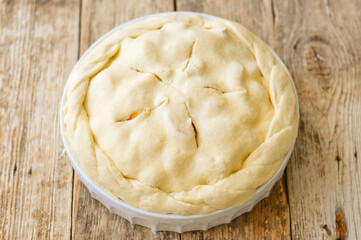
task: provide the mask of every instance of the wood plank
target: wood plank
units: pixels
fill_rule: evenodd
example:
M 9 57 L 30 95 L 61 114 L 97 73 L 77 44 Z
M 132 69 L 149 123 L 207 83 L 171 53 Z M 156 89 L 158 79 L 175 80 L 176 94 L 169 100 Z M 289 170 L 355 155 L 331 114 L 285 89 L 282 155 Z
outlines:
M 79 1 L 0 1 L 0 8 L 0 182 L 0 239 L 64 239 L 70 237 L 71 219 L 72 169 L 67 159 L 61 157 L 62 145 L 60 134 L 58 116 L 60 98 L 67 76 L 77 59 L 78 42 Z
M 73 239 L 179 239 L 181 234 L 173 233 L 158 233 L 154 235 L 150 229 L 139 226 L 132 227 L 126 220 L 110 212 L 96 200 L 92 199 L 88 191 L 79 180 L 75 177 L 74 185 L 73 204 L 73 226 L 72 233 Z M 81 40 L 80 44 L 81 54 L 96 40 L 111 29 L 127 21 L 138 17 L 160 12 L 169 11 L 173 11 L 173 1 L 169 0 L 165 1 L 161 0 L 133 1 L 128 1 L 124 0 L 120 1 L 96 1 L 84 0 L 82 4 L 81 27 Z
M 272 46 L 286 63 L 295 79 L 301 103 L 301 119 L 300 132 L 295 153 L 288 168 L 288 186 L 291 210 L 292 234 L 294 239 L 322 239 L 336 238 L 361 239 L 361 224 L 360 115 L 361 92 L 360 73 L 360 2 L 356 0 L 350 1 L 301 1 L 297 2 L 281 1 L 205 1 L 177 0 L 177 10 L 199 11 L 217 15 L 240 22 L 257 34 Z M 0 1 L 0 208 L 0 239 L 53 238 L 66 238 L 70 237 L 71 187 L 72 172 L 68 159 L 61 154 L 62 150 L 57 115 L 61 92 L 67 77 L 77 57 L 78 39 L 79 1 L 19 1 Z M 230 224 L 212 229 L 206 232 L 194 232 L 182 234 L 183 239 L 289 238 L 289 208 L 287 200 L 285 182 L 277 183 L 270 197 L 258 204 L 253 211 L 240 217 Z M 137 226 L 133 229 L 125 220 L 110 213 L 90 196 L 85 188 L 75 178 L 74 185 L 73 238 L 179 238 L 178 234 L 162 233 L 153 236 L 149 229 Z M 80 53 L 101 35 L 122 22 L 135 17 L 156 12 L 172 10 L 172 2 L 166 1 L 128 3 L 124 0 L 100 2 L 83 1 Z
M 284 178 L 273 189 L 270 197 L 262 201 L 250 212 L 241 216 L 228 225 L 223 225 L 204 232 L 182 233 L 182 239 L 290 239 L 290 233 L 289 205 L 288 204 Z M 273 48 L 276 44 L 274 40 L 274 15 L 272 1 L 232 0 L 228 1 L 224 0 L 213 1 L 207 0 L 176 0 L 177 11 L 190 11 L 207 13 L 238 22 L 242 24 L 259 36 Z
M 361 21 L 361 2 L 356 0 L 342 1 L 331 0 L 319 1 L 286 1 L 276 0 L 274 4 L 276 49 L 291 71 L 299 93 L 301 117 L 300 122 L 300 130 L 295 151 L 288 168 L 288 187 L 291 211 L 292 233 L 294 239 L 344 239 L 345 234 L 348 239 L 361 239 L 361 169 L 360 165 L 361 137 L 361 115 L 360 111 L 361 103 L 361 48 L 360 41 L 361 31 L 360 27 Z

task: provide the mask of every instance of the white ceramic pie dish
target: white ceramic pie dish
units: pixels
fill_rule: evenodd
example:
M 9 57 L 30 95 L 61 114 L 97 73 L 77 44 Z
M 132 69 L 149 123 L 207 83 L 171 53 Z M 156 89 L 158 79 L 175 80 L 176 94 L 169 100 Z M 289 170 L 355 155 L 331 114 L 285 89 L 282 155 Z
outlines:
M 272 178 L 264 184 L 257 188 L 255 195 L 248 201 L 240 206 L 229 207 L 209 214 L 184 216 L 169 214 L 163 214 L 147 212 L 138 208 L 132 206 L 120 200 L 115 198 L 110 195 L 89 177 L 86 174 L 84 170 L 82 170 L 70 149 L 68 141 L 65 135 L 65 129 L 63 119 L 64 115 L 63 111 L 66 99 L 67 84 L 66 83 L 60 105 L 60 125 L 62 138 L 65 149 L 73 167 L 79 178 L 88 189 L 93 197 L 107 207 L 109 211 L 118 215 L 126 219 L 132 224 L 136 224 L 151 228 L 154 231 L 166 231 L 183 232 L 195 230 L 206 230 L 215 226 L 228 223 L 237 217 L 244 213 L 251 211 L 257 203 L 268 196 L 272 188 L 282 176 L 291 155 L 293 147 L 286 154 L 279 168 Z M 78 62 L 80 62 L 94 47 L 111 34 L 130 23 L 139 21 L 161 14 L 156 14 L 132 20 L 115 28 L 97 40 L 83 55 Z M 206 18 L 219 18 L 211 15 L 191 12 L 176 12 L 183 14 L 198 14 Z M 271 48 L 270 49 L 275 57 L 282 65 L 290 76 L 291 76 L 284 64 Z M 293 84 L 297 102 L 297 112 L 299 112 L 298 102 L 296 90 Z M 160 13 L 164 15 L 169 13 Z

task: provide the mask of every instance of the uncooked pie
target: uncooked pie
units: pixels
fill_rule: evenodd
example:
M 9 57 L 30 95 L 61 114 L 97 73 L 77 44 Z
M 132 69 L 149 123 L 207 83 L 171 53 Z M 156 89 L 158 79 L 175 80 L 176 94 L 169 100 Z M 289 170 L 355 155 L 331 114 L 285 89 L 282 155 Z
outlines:
M 263 41 L 237 23 L 221 19 L 207 19 L 197 15 L 167 14 L 130 24 L 116 31 L 102 41 L 85 56 L 74 69 L 68 80 L 64 121 L 66 134 L 71 149 L 82 169 L 99 185 L 114 197 L 122 200 L 131 205 L 150 212 L 167 213 L 183 215 L 202 214 L 241 204 L 253 197 L 257 188 L 272 177 L 294 142 L 297 134 L 298 118 L 296 97 L 290 77 Z

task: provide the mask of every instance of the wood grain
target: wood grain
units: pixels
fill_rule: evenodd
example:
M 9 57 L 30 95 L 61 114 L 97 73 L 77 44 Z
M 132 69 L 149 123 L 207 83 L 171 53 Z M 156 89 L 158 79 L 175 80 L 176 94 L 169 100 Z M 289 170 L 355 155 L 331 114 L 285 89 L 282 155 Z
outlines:
M 73 200 L 73 223 L 72 233 L 73 239 L 179 239 L 181 234 L 173 233 L 161 233 L 153 234 L 151 230 L 147 228 L 139 226 L 131 226 L 129 222 L 118 216 L 110 213 L 105 207 L 91 197 L 88 191 L 80 181 L 75 176 Z M 131 1 L 121 0 L 123 1 L 96 1 L 84 0 L 82 3 L 80 49 L 80 55 L 96 40 L 110 30 L 119 25 L 129 20 L 139 17 L 159 12 L 169 11 L 173 11 L 173 1 L 169 0 L 165 1 L 161 0 Z
M 361 112 L 361 2 L 357 0 L 303 0 L 293 1 L 271 0 L 254 1 L 250 0 L 147 0 L 143 1 L 89 0 L 0 0 L 0 239 L 233 239 L 361 239 Z M 166 11 L 171 11 L 175 8 L 179 11 L 204 12 L 240 22 L 267 42 L 284 61 L 294 77 L 299 96 L 301 116 L 299 137 L 285 177 L 272 190 L 270 197 L 260 202 L 252 212 L 242 215 L 230 224 L 217 227 L 204 232 L 198 231 L 181 234 L 164 232 L 153 234 L 149 229 L 139 226 L 132 226 L 124 219 L 111 213 L 91 196 L 73 173 L 69 160 L 62 153 L 58 116 L 60 98 L 66 80 L 78 57 L 98 38 L 116 26 L 128 20 L 149 14 Z
M 327 239 L 340 237 L 344 232 L 347 239 L 361 239 L 361 177 L 360 158 L 361 142 L 361 115 L 360 111 L 361 103 L 361 47 L 360 42 L 361 31 L 360 27 L 361 21 L 361 2 L 356 0 L 342 1 L 281 1 L 274 1 L 276 50 L 289 68 L 295 80 L 299 96 L 301 117 L 299 134 L 294 155 L 288 167 L 288 184 L 291 214 L 292 234 L 294 239 Z M 346 228 L 341 228 L 337 216 L 341 216 Z
M 0 159 L 0 239 L 57 239 L 70 237 L 71 219 L 72 169 L 67 159 L 58 156 L 62 151 L 58 118 L 59 102 L 68 73 L 77 60 L 79 5 L 79 1 L 0 1 Z

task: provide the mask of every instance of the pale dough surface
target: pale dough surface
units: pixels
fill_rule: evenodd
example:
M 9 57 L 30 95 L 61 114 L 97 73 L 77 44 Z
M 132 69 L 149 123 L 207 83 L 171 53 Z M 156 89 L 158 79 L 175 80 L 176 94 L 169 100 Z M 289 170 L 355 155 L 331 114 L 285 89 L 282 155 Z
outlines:
M 113 196 L 145 211 L 184 215 L 208 213 L 228 207 L 242 204 L 254 195 L 256 188 L 271 178 L 278 168 L 285 154 L 292 146 L 297 135 L 298 117 L 296 99 L 290 77 L 263 42 L 249 31 L 237 23 L 220 19 L 206 19 L 197 15 L 166 14 L 128 25 L 109 36 L 93 49 L 74 69 L 68 81 L 64 119 L 67 139 L 77 160 L 88 175 Z

